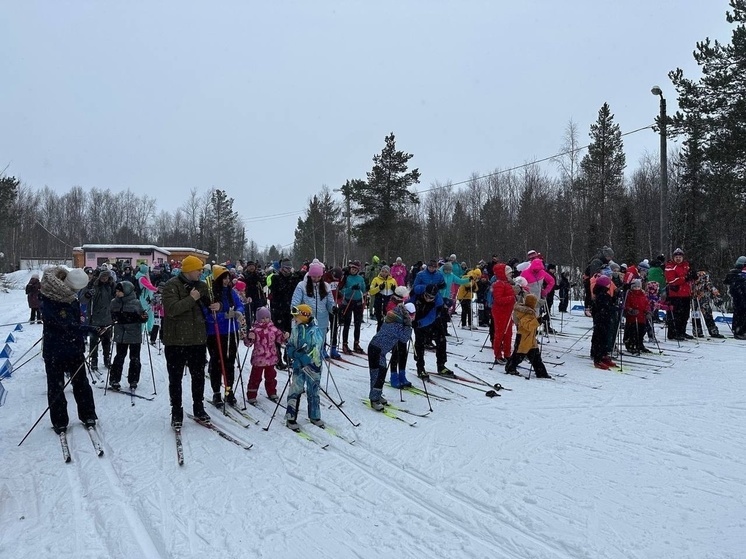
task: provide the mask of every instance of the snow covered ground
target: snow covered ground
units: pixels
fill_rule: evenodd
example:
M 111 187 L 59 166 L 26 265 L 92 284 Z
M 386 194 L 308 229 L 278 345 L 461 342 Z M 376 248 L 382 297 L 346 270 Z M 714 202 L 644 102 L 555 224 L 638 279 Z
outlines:
M 511 558 L 736 558 L 746 556 L 746 400 L 745 345 L 734 340 L 664 344 L 663 355 L 624 364 L 624 373 L 592 369 L 588 356 L 590 319 L 566 315 L 561 329 L 568 335 L 552 337 L 543 346 L 544 357 L 565 363 L 549 367 L 550 374 L 567 374 L 553 381 L 508 376 L 478 361 L 492 361 L 489 349 L 479 352 L 487 332 L 456 331 L 462 343 L 449 345 L 449 363 L 511 389 L 492 399 L 484 396 L 487 386 L 451 384 L 436 378 L 440 386 L 430 385 L 433 412 L 424 418 L 398 413 L 415 427 L 367 409 L 361 401 L 368 393 L 368 370 L 357 365 L 331 366 L 347 415 L 362 424 L 355 429 L 337 410 L 323 408 L 323 418 L 354 445 L 307 424 L 304 429 L 328 449 L 300 438 L 276 421 L 264 432 L 270 416 L 250 407 L 261 425 L 240 426 L 208 406 L 215 423 L 254 448 L 246 451 L 192 421 L 183 427 L 185 465 L 177 466 L 174 436 L 170 428 L 165 360 L 157 350 L 151 351 L 157 396 L 148 401 L 103 391 L 101 381 L 94 390 L 105 456 L 98 458 L 80 422 L 68 387 L 72 462 L 66 465 L 47 416 L 19 448 L 18 443 L 46 407 L 44 367 L 38 355 L 2 382 L 8 393 L 0 414 L 0 558 L 282 558 L 301 557 L 370 558 L 390 557 Z M 22 322 L 29 318 L 23 290 L 0 294 L 0 323 Z M 26 325 L 11 345 L 13 363 L 41 337 L 41 325 Z M 425 397 L 389 389 L 384 391 L 391 402 L 421 414 L 429 410 Z M 146 348 L 139 392 L 148 398 L 154 390 Z M 372 323 L 363 327 L 364 342 L 375 333 Z M 8 325 L 0 327 L 1 343 L 14 328 Z M 272 412 L 262 387 L 260 404 Z M 17 282 L 22 289 L 28 276 L 21 272 Z

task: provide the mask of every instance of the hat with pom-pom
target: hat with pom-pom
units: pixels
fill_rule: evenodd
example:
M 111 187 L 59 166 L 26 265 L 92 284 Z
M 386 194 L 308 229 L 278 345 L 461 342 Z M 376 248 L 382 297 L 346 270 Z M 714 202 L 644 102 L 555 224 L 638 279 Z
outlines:
M 650 265 L 648 259 L 645 259 L 638 264 L 638 268 L 646 270 L 648 270 L 650 269 Z
M 315 259 L 309 266 L 308 271 L 308 275 L 312 277 L 322 277 L 324 273 L 324 265 Z
M 66 276 L 64 282 L 67 286 L 76 291 L 80 290 L 87 286 L 89 279 L 88 275 L 83 269 L 79 268 L 75 268 L 68 271 Z
M 267 318 L 271 318 L 271 314 L 269 309 L 266 307 L 260 307 L 256 312 L 256 318 L 257 320 L 261 320 Z
M 409 293 L 409 289 L 405 286 L 398 286 L 394 291 L 394 296 L 402 300 L 408 297 Z

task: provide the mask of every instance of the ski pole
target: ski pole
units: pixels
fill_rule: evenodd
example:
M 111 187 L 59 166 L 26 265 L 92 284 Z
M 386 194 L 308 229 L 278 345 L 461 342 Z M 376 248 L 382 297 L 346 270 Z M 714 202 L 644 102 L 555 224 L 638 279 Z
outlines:
M 150 347 L 150 342 L 149 344 L 147 339 L 146 338 L 147 352 L 148 350 L 149 363 L 151 372 L 151 376 L 154 390 L 153 395 L 157 395 L 156 383 L 155 382 L 154 371 Z M 133 401 L 133 406 L 134 404 L 134 399 Z
M 292 375 L 292 369 L 289 369 L 288 379 L 287 380 L 279 398 L 278 399 L 276 405 L 269 422 L 267 427 L 263 428 L 264 431 L 268 431 L 278 410 L 280 406 L 281 401 L 290 383 Z
M 340 399 L 340 406 L 345 403 L 344 402 L 344 401 L 332 374 L 331 373 L 331 369 L 328 361 L 324 360 L 325 364 L 326 364 L 328 376 L 327 379 L 331 378 L 333 384 L 337 392 Z
M 724 319 L 726 319 L 725 314 L 723 310 L 722 305 L 718 307 L 716 304 L 716 308 L 721 312 L 721 316 L 724 320 L 728 326 L 731 331 L 732 334 L 733 332 L 733 330 L 731 324 Z
M 16 367 L 13 368 L 13 372 L 17 371 L 23 366 L 32 360 L 39 355 L 40 355 L 42 350 L 40 350 L 37 352 L 21 364 Z
M 342 401 L 339 405 L 320 385 L 319 388 L 324 394 L 335 406 L 343 415 L 354 427 L 358 427 L 361 423 L 355 423 L 344 411 L 341 407 L 341 403 L 345 403 Z
M 234 395 L 239 382 L 241 386 L 241 392 L 243 396 L 243 400 L 244 404 L 243 410 L 247 409 L 246 408 L 246 391 L 242 375 L 242 365 L 240 357 L 239 335 L 238 330 L 233 330 L 233 338 L 235 345 L 235 352 L 237 361 L 238 375 L 238 379 L 232 388 Z
M 16 361 L 20 361 L 37 345 L 42 341 L 42 337 L 40 337 L 37 341 L 20 356 L 16 359 Z
M 429 405 L 430 411 L 432 411 L 432 407 L 430 403 L 430 399 L 429 394 L 426 383 L 427 374 L 425 372 L 425 376 L 420 377 L 423 384 L 423 389 L 425 393 Z M 415 344 L 412 346 L 413 350 L 413 355 L 417 361 L 416 340 L 416 333 L 415 335 Z M 411 341 L 411 337 L 408 343 L 408 348 Z
M 448 314 L 449 320 L 450 323 L 454 331 L 454 333 L 456 340 L 457 343 L 460 343 L 460 341 L 459 337 L 457 333 L 457 330 L 454 323 L 453 324 L 452 315 Z M 447 313 L 447 308 L 446 311 Z
M 32 426 L 17 446 L 21 446 L 22 444 L 50 409 L 52 403 L 55 403 L 59 397 L 63 395 L 65 389 L 72 381 L 84 366 L 86 362 L 86 358 L 91 356 L 92 350 L 96 348 L 97 344 L 89 352 L 87 357 L 84 357 L 83 361 L 74 372 L 63 386 L 62 389 L 53 402 L 49 403 L 47 407 Z M 111 326 L 107 326 L 104 330 L 111 328 Z

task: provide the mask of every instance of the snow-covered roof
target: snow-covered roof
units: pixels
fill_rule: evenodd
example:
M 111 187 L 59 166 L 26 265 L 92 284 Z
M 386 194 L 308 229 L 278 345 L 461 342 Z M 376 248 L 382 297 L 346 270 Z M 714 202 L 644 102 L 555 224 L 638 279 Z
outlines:
M 167 250 L 171 252 L 191 252 L 204 255 L 209 257 L 209 252 L 202 250 L 196 249 L 192 247 L 164 247 L 163 250 Z
M 149 251 L 154 250 L 169 255 L 171 254 L 169 250 L 164 248 L 153 245 L 117 244 L 85 244 L 80 247 L 75 247 L 74 249 L 82 250 L 87 252 L 96 251 L 125 251 L 129 250 L 134 251 Z

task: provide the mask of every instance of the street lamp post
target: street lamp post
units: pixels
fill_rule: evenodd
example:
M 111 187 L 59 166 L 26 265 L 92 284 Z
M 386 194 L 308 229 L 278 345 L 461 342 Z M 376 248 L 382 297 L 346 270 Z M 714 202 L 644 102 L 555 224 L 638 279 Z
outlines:
M 347 183 L 339 189 L 334 189 L 334 192 L 341 192 L 345 200 L 346 233 L 346 241 L 344 250 L 343 261 L 345 265 L 350 257 L 351 247 L 351 209 L 349 183 Z
M 665 255 L 669 255 L 668 238 L 668 185 L 667 162 L 667 130 L 666 101 L 659 86 L 654 86 L 651 90 L 652 94 L 660 97 L 660 113 L 659 117 L 660 147 L 660 185 L 661 189 L 660 198 L 660 239 L 661 253 Z

